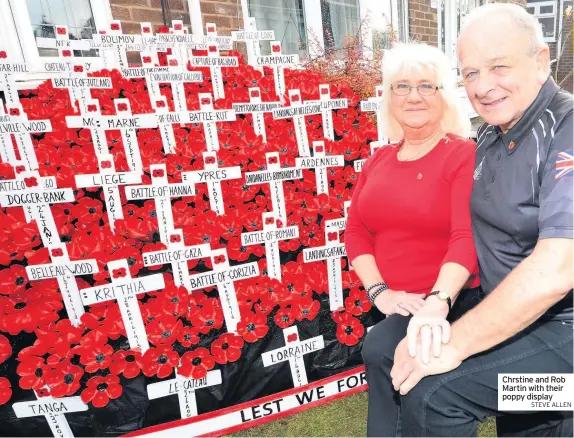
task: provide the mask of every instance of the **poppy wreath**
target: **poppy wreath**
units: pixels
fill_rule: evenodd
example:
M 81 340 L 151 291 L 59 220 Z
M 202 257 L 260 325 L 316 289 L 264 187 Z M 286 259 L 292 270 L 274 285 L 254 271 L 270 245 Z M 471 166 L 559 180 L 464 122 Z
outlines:
M 65 117 L 79 114 L 65 89 L 55 89 L 48 81 L 37 88 L 21 92 L 21 104 L 29 119 L 49 119 L 54 131 L 32 136 L 41 176 L 55 176 L 59 188 L 73 187 L 75 202 L 50 205 L 54 220 L 71 260 L 97 259 L 99 273 L 76 278 L 79 289 L 108 284 L 113 276 L 126 276 L 126 272 L 109 272 L 106 265 L 110 260 L 127 259 L 131 277 L 162 272 L 166 288 L 137 296 L 151 348 L 144 353 L 129 348 L 118 305 L 113 301 L 88 306 L 77 328 L 69 322 L 56 279 L 30 281 L 24 266 L 50 263 L 50 256 L 62 255 L 43 248 L 36 222 L 27 222 L 22 207 L 0 208 L 0 374 L 10 378 L 0 377 L 0 405 L 11 400 L 12 391 L 35 390 L 56 397 L 79 395 L 94 408 L 102 408 L 121 396 L 130 380 L 144 377 L 148 383 L 173 376 L 174 366 L 184 375 L 200 380 L 210 369 L 234 366 L 229 378 L 240 379 L 260 357 L 268 340 L 281 336 L 282 329 L 297 324 L 301 338 L 323 334 L 326 343 L 307 370 L 312 381 L 361 364 L 360 347 L 368 326 L 379 322 L 354 271 L 348 271 L 346 258 L 341 258 L 345 307 L 329 312 L 327 269 L 324 260 L 303 264 L 302 249 L 325 245 L 323 221 L 343 218 L 343 203 L 349 200 L 359 175 L 354 171 L 353 161 L 369 157 L 369 143 L 378 137 L 373 121 L 360 111 L 359 99 L 344 82 L 330 84 L 332 98 L 348 98 L 349 107 L 333 111 L 334 141 L 325 140 L 325 155 L 344 155 L 345 167 L 328 168 L 329 194 L 317 194 L 314 170 L 303 170 L 303 179 L 283 182 L 288 222 L 279 226 L 298 226 L 299 238 L 279 242 L 282 282 L 268 277 L 264 245 L 241 246 L 241 233 L 263 229 L 262 213 L 272 211 L 269 184 L 245 185 L 243 179 L 221 181 L 226 214 L 218 216 L 210 208 L 206 184 L 196 184 L 196 195 L 172 200 L 175 227 L 181 229 L 186 246 L 208 243 L 212 249 L 226 248 L 230 264 L 257 261 L 261 275 L 234 283 L 241 315 L 236 334 L 227 333 L 217 287 L 191 291 L 175 286 L 170 265 L 144 266 L 141 253 L 166 249 L 160 241 L 154 200 L 129 201 L 120 187 L 124 219 L 116 221 L 112 233 L 101 188 L 77 189 L 73 176 L 99 172 L 90 130 L 67 128 Z M 265 152 L 279 152 L 281 167 L 293 167 L 298 153 L 293 119 L 274 120 L 270 113 L 264 114 L 268 143 L 254 133 L 252 116 L 238 115 L 236 121 L 216 124 L 220 146 L 217 155 L 218 167 L 240 166 L 242 173 L 266 169 Z M 159 129 L 138 129 L 137 134 L 144 170 L 141 184 L 151 184 L 150 164 L 165 164 L 169 183 L 181 182 L 181 172 L 202 170 L 206 142 L 202 124 L 173 125 L 176 152 L 165 155 Z M 214 100 L 214 109 L 231 108 L 232 103 L 249 102 L 248 87 L 260 87 L 262 102 L 278 101 L 271 70 L 258 71 L 245 63 L 240 53 L 230 53 L 240 59 L 239 68 L 222 68 L 226 99 Z M 114 89 L 91 90 L 92 97 L 98 99 L 102 115 L 115 115 L 114 98 L 128 98 L 133 115 L 153 112 L 144 80 L 123 78 L 120 72 L 104 70 L 90 75 L 111 77 Z M 299 89 L 303 100 L 319 100 L 319 84 L 326 82 L 318 73 L 285 69 L 286 89 Z M 221 407 L 293 387 L 287 366 L 282 368 L 280 383 L 224 399 L 215 407 Z M 184 84 L 188 109 L 199 110 L 198 93 L 212 93 L 209 69 L 196 68 L 204 74 L 204 82 Z M 120 131 L 105 131 L 116 171 L 129 171 Z M 324 140 L 321 115 L 304 117 L 309 141 Z M 210 258 L 187 261 L 190 275 L 213 269 Z M 1 163 L 0 179 L 13 179 L 18 169 Z M 171 87 L 167 84 L 160 85 L 170 111 L 174 111 Z M 266 371 L 265 380 L 274 375 Z

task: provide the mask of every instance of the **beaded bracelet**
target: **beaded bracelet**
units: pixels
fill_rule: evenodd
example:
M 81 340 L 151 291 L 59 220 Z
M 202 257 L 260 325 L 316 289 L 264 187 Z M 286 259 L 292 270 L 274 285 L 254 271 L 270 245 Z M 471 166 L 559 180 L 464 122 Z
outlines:
M 381 286 L 389 288 L 388 287 L 388 285 L 384 282 L 378 282 L 374 284 L 367 288 L 366 292 L 368 293 L 366 294 L 370 294 L 371 291 L 377 287 Z
M 373 294 L 367 294 L 369 300 L 372 305 L 375 306 L 375 300 L 378 296 L 390 288 L 385 284 L 382 286 L 381 286 L 375 290 Z

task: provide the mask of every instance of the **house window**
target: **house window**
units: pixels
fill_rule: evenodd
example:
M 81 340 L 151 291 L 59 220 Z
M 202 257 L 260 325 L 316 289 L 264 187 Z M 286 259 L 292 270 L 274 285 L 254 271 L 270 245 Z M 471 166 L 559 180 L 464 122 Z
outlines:
M 330 50 L 340 48 L 343 46 L 348 35 L 355 36 L 358 30 L 360 21 L 359 16 L 359 6 L 357 0 L 321 0 L 320 4 L 321 8 L 321 13 L 323 28 L 323 37 L 326 50 Z
M 554 42 L 556 35 L 556 20 L 557 6 L 556 1 L 541 1 L 539 2 L 528 2 L 527 7 L 527 11 L 538 19 L 541 24 L 545 42 Z
M 91 39 L 93 34 L 97 32 L 91 5 L 89 0 L 73 0 L 73 5 L 71 0 L 26 0 L 28 13 L 29 14 L 33 32 L 35 37 L 52 38 L 56 38 L 55 29 L 55 25 L 67 25 L 70 40 Z M 56 49 L 38 48 L 38 54 L 42 57 L 55 57 L 59 55 Z M 75 50 L 73 56 L 97 56 L 97 50 L 83 51 Z
M 276 40 L 282 42 L 282 52 L 288 54 L 298 54 L 303 55 L 307 49 L 307 37 L 303 7 L 303 0 L 249 0 L 248 7 L 250 16 L 255 18 L 257 28 L 260 30 L 274 30 Z M 261 44 L 261 54 L 270 54 L 270 44 Z

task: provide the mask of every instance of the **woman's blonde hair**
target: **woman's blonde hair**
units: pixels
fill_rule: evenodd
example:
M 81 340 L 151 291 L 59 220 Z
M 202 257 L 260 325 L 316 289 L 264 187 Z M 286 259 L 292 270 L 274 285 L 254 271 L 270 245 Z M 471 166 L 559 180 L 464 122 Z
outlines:
M 378 123 L 382 123 L 385 131 L 390 141 L 401 141 L 404 136 L 403 130 L 391 111 L 391 84 L 398 80 L 405 79 L 413 72 L 419 72 L 427 71 L 435 75 L 436 85 L 441 86 L 437 93 L 441 94 L 444 104 L 444 111 L 441 123 L 443 131 L 466 138 L 470 137 L 471 125 L 469 117 L 462 107 L 461 99 L 457 90 L 453 71 L 448 57 L 439 49 L 425 44 L 410 43 L 396 45 L 393 49 L 386 51 L 383 58 L 383 92 Z

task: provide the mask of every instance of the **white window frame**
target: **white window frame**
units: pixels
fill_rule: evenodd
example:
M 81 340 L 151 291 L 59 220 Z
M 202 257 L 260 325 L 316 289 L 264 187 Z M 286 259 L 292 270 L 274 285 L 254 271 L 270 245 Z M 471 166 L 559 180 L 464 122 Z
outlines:
M 31 73 L 16 75 L 17 88 L 28 88 L 35 85 L 29 82 L 39 83 L 43 80 L 50 78 L 51 74 L 41 70 L 40 66 L 44 63 L 57 61 L 59 57 L 50 57 L 40 56 L 36 42 L 26 0 L 0 0 L 0 23 L 0 36 L 4 42 L 8 42 L 8 49 L 10 54 L 18 62 L 23 62 L 28 65 L 28 69 Z M 112 15 L 109 0 L 90 0 L 94 21 L 97 29 L 108 29 L 112 20 Z M 89 60 L 93 58 L 84 57 L 78 59 Z
M 527 3 L 526 8 L 534 8 L 535 12 L 531 15 L 537 19 L 542 18 L 554 18 L 554 37 L 544 37 L 544 42 L 556 42 L 556 36 L 558 32 L 557 26 L 558 22 L 557 10 L 559 1 L 554 0 L 550 0 L 548 1 L 532 3 Z M 553 6 L 553 13 L 546 13 L 540 14 L 540 6 Z M 560 16 L 563 14 L 560 12 Z

